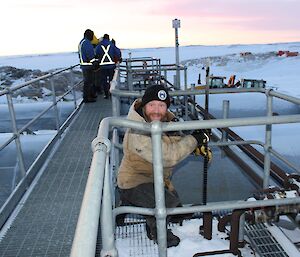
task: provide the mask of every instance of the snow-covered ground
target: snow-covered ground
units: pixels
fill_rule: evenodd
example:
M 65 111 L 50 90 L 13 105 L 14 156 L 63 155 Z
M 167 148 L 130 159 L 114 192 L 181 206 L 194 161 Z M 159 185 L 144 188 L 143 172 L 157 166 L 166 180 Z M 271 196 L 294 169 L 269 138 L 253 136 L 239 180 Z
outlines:
M 300 78 L 298 74 L 300 62 L 300 56 L 294 57 L 278 57 L 271 54 L 280 50 L 296 51 L 300 52 L 300 41 L 293 43 L 264 44 L 242 45 L 199 46 L 184 46 L 179 48 L 179 55 L 181 63 L 190 60 L 196 62 L 188 67 L 188 83 L 196 83 L 202 67 L 197 61 L 202 58 L 211 57 L 211 73 L 217 76 L 228 76 L 235 74 L 237 78 L 263 79 L 267 81 L 268 86 L 276 87 L 281 91 L 296 96 L 300 96 L 300 89 L 298 85 L 300 84 Z M 0 57 L 0 66 L 12 66 L 17 68 L 32 69 L 38 69 L 45 71 L 52 69 L 68 67 L 78 63 L 78 54 L 74 52 L 72 53 L 42 55 L 18 56 Z M 130 52 L 132 58 L 141 57 L 151 57 L 160 58 L 163 64 L 175 63 L 175 51 L 173 47 L 164 47 L 166 48 L 128 49 L 122 49 L 123 58 L 128 58 Z M 254 58 L 244 58 L 240 57 L 240 52 L 251 52 Z M 221 57 L 221 60 L 226 60 L 226 63 L 222 65 L 222 61 L 215 62 L 213 57 Z
M 188 84 L 197 83 L 199 72 L 204 80 L 204 72 L 202 68 L 205 63 L 210 62 L 211 72 L 216 76 L 226 76 L 228 80 L 230 75 L 235 74 L 237 79 L 245 78 L 254 79 L 263 79 L 267 81 L 267 86 L 279 91 L 296 97 L 300 97 L 300 78 L 299 74 L 300 66 L 300 56 L 294 57 L 279 57 L 274 53 L 279 50 L 300 51 L 300 42 L 295 43 L 252 45 L 197 46 L 190 46 L 180 47 L 180 59 L 182 63 L 188 66 Z M 64 68 L 78 63 L 78 58 L 77 53 L 65 53 L 61 54 L 3 57 L 0 57 L 0 66 L 10 66 L 27 69 L 39 69 L 45 71 L 57 68 Z M 227 247 L 228 243 L 213 241 L 201 240 L 201 238 L 191 240 L 190 235 L 198 233 L 198 221 L 192 222 L 186 222 L 184 226 L 179 228 L 174 231 L 182 240 L 179 247 L 168 249 L 170 256 L 192 256 L 191 254 L 200 251 L 211 250 L 212 243 L 221 248 Z M 253 97 L 244 94 L 242 95 L 231 95 L 212 97 L 210 104 L 210 108 L 216 112 L 220 112 L 223 99 L 231 99 L 231 117 L 247 114 L 254 116 L 257 114 L 264 115 L 265 111 L 265 100 L 262 95 Z M 296 163 L 300 168 L 300 137 L 298 132 L 300 128 L 299 124 L 291 125 L 279 125 L 274 127 L 273 147 L 288 158 Z M 130 52 L 133 58 L 138 57 L 153 57 L 160 58 L 163 64 L 175 63 L 175 49 L 169 48 L 133 49 L 122 49 L 123 58 L 127 58 Z M 235 130 L 246 139 L 256 139 L 264 141 L 264 126 L 258 127 L 239 128 Z M 300 107 L 282 102 L 278 102 L 275 107 L 278 114 L 296 113 L 300 114 Z M 252 57 L 241 57 L 240 52 L 252 52 Z M 124 249 L 119 255 L 125 257 L 129 256 Z M 191 249 L 190 254 L 186 253 L 186 249 Z M 119 247 L 122 247 L 123 242 L 118 242 Z M 197 101 L 203 101 L 203 98 L 199 97 Z M 0 139 L 0 145 L 5 136 Z M 3 106 L 0 105 L 0 111 Z M 234 256 L 229 254 L 225 256 Z

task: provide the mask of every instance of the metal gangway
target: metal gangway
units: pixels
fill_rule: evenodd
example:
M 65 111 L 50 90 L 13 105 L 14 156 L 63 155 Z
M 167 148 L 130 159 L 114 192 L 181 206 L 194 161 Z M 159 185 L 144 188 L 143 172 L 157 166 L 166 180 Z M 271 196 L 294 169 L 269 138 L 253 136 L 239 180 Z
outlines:
M 102 118 L 111 115 L 111 101 L 105 101 L 99 96 L 96 103 L 84 104 L 81 97 L 82 78 L 74 76 L 80 72 L 78 64 L 68 68 L 51 72 L 46 75 L 6 89 L 0 92 L 0 95 L 7 96 L 7 106 L 9 110 L 12 127 L 11 137 L 5 143 L 0 146 L 1 151 L 15 144 L 17 160 L 16 168 L 12 169 L 12 176 L 21 179 L 12 181 L 8 188 L 6 197 L 1 204 L 0 215 L 0 256 L 5 257 L 69 256 L 89 169 L 92 156 L 90 143 L 95 136 L 99 124 Z M 42 81 L 48 80 L 53 92 L 47 97 L 47 106 L 30 120 L 25 123 L 18 120 L 19 114 L 13 99 L 18 90 L 23 90 Z M 45 116 L 53 132 L 49 142 L 43 148 L 34 161 L 30 163 L 24 151 L 25 146 L 23 138 L 27 136 L 24 131 L 34 130 L 37 121 L 43 125 Z M 62 94 L 58 94 L 57 90 L 60 86 L 57 78 L 61 76 L 63 82 L 68 84 L 68 89 Z M 67 104 L 68 108 L 73 105 L 73 111 L 70 107 L 69 116 L 64 121 L 61 115 L 63 104 Z M 1 190 L 6 189 L 1 186 Z

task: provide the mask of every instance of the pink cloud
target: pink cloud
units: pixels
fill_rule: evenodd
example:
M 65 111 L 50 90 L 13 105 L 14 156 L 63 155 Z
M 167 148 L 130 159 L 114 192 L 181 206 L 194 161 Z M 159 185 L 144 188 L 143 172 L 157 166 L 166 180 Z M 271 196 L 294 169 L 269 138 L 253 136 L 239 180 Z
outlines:
M 182 1 L 177 0 L 173 1 L 164 1 L 159 8 L 154 8 L 149 12 L 153 15 L 178 17 L 176 18 L 185 19 L 195 18 L 204 24 L 219 24 L 223 26 L 235 28 L 243 28 L 259 30 L 287 30 L 300 29 L 300 21 L 298 12 L 300 8 L 300 1 L 292 0 L 288 1 L 284 0 L 254 0 L 250 1 L 230 0 L 190 0 Z

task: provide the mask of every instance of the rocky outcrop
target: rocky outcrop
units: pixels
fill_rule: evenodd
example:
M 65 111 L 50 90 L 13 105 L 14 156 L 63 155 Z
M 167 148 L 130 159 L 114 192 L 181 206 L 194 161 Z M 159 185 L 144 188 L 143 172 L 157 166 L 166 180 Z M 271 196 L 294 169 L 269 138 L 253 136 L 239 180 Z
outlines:
M 55 92 L 57 96 L 61 95 L 67 91 L 70 85 L 71 77 L 70 72 L 64 72 L 62 73 L 50 78 L 37 81 L 28 86 L 14 92 L 13 97 L 19 97 L 38 98 L 42 98 L 46 95 L 51 91 L 51 79 L 53 80 L 55 88 Z M 2 66 L 0 69 L 0 91 L 8 87 L 12 87 L 31 80 L 45 75 L 56 70 L 51 70 L 47 72 L 39 71 L 41 70 L 19 69 L 14 67 L 8 66 Z M 82 80 L 82 75 L 80 70 L 73 70 L 74 78 L 74 83 L 78 82 Z

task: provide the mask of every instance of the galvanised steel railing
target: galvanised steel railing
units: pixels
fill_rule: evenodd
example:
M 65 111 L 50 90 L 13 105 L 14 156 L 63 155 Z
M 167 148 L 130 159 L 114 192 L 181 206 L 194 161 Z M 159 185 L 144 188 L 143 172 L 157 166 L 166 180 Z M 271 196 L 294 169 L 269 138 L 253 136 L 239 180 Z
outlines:
M 122 78 L 125 78 L 128 90 L 131 91 L 137 90 L 134 85 L 135 80 L 139 80 L 139 82 L 143 81 L 143 76 L 145 80 L 150 76 L 157 80 L 164 80 L 164 83 L 168 83 L 172 79 L 176 85 L 177 78 L 176 77 L 179 73 L 183 73 L 182 80 L 185 90 L 187 85 L 187 67 L 182 65 L 177 66 L 176 64 L 161 64 L 161 60 L 153 57 L 140 57 L 138 58 L 129 58 L 124 60 L 125 65 L 119 65 L 119 72 Z M 169 77 L 173 76 L 173 78 Z
M 246 92 L 260 92 L 265 94 L 267 98 L 267 115 L 263 117 L 255 117 L 220 119 L 212 120 L 191 121 L 168 123 L 162 123 L 157 121 L 150 123 L 146 123 L 133 121 L 120 117 L 109 117 L 102 120 L 100 124 L 97 136 L 92 142 L 93 156 L 92 162 L 73 243 L 71 253 L 71 257 L 94 257 L 95 255 L 99 221 L 99 216 L 101 224 L 102 244 L 101 256 L 110 257 L 118 257 L 118 252 L 116 248 L 114 237 L 115 225 L 115 217 L 120 214 L 129 213 L 147 215 L 154 215 L 157 221 L 158 247 L 159 257 L 167 257 L 166 220 L 167 215 L 190 213 L 206 212 L 229 209 L 240 209 L 293 204 L 300 204 L 300 197 L 293 198 L 251 201 L 228 201 L 208 203 L 207 205 L 201 205 L 189 207 L 165 208 L 161 138 L 163 132 L 172 131 L 247 126 L 260 125 L 265 125 L 265 142 L 254 141 L 236 142 L 238 144 L 251 144 L 256 143 L 264 147 L 265 154 L 264 169 L 264 188 L 269 187 L 270 167 L 270 156 L 272 147 L 271 143 L 272 129 L 272 124 L 300 123 L 300 114 L 290 115 L 272 116 L 272 100 L 274 96 L 296 104 L 300 104 L 300 99 L 264 89 L 219 89 L 217 90 L 210 90 L 211 94 Z M 110 165 L 116 165 L 118 164 L 109 162 L 109 153 L 116 147 L 111 143 L 116 141 L 109 138 L 110 131 L 116 128 L 130 128 L 150 133 L 152 138 L 153 168 L 154 173 L 155 195 L 156 205 L 155 209 L 125 206 L 114 208 L 113 198 L 111 190 L 111 170 Z M 113 103 L 117 102 L 119 97 L 141 97 L 141 92 L 132 92 L 119 90 L 112 87 L 111 90 Z M 170 92 L 171 96 L 190 95 L 197 95 L 204 94 L 203 90 L 192 90 L 188 91 L 178 91 Z M 231 145 L 235 142 L 227 142 L 221 141 L 220 145 Z M 116 75 L 112 84 L 117 85 Z M 114 115 L 121 111 L 114 108 Z M 210 142 L 210 146 L 215 145 Z
M 43 164 L 48 155 L 55 144 L 69 124 L 73 117 L 77 112 L 81 103 L 77 103 L 75 92 L 75 89 L 82 84 L 82 81 L 75 83 L 73 71 L 80 64 L 56 71 L 9 88 L 8 87 L 0 92 L 0 96 L 6 95 L 8 108 L 12 125 L 12 136 L 5 141 L 0 147 L 0 151 L 4 150 L 8 145 L 14 141 L 16 146 L 17 162 L 21 177 L 20 181 L 16 184 L 7 200 L 0 209 L 0 227 L 2 226 L 24 193 Z M 22 128 L 18 129 L 17 124 L 17 120 L 14 107 L 13 98 L 13 93 L 19 90 L 32 85 L 32 84 L 45 79 L 50 79 L 50 83 L 52 91 L 52 104 L 50 105 L 33 118 L 26 124 Z M 25 168 L 24 155 L 20 138 L 22 137 L 22 133 L 32 126 L 34 123 L 47 113 L 52 111 L 55 115 L 56 133 L 52 139 L 45 147 L 28 169 Z M 64 97 L 71 93 L 73 94 L 74 110 L 64 122 L 60 120 L 57 104 L 64 99 Z M 69 89 L 62 95 L 57 97 L 53 78 L 65 72 L 70 72 L 70 76 Z M 14 172 L 19 172 L 16 168 Z

